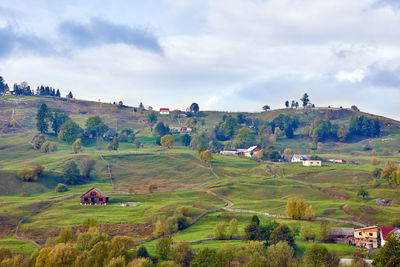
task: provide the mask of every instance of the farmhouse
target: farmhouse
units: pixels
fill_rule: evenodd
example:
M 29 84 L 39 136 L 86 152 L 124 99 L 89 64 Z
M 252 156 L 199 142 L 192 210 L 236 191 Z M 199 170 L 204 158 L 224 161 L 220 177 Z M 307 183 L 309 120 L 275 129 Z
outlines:
M 355 228 L 354 233 L 355 244 L 357 247 L 372 248 L 377 248 L 378 246 L 378 227 L 376 226 L 370 226 L 372 227 L 368 227 L 356 229 Z
M 332 242 L 337 243 L 347 244 L 350 245 L 354 245 L 354 228 L 338 227 L 333 227 L 332 226 L 331 231 L 329 238 Z
M 159 114 L 162 115 L 169 115 L 170 113 L 170 109 L 168 108 L 160 108 L 160 110 Z
M 380 230 L 380 238 L 381 246 L 384 246 L 387 238 L 389 235 L 390 234 L 395 234 L 395 235 L 400 237 L 400 228 L 394 227 L 381 227 Z
M 291 162 L 301 162 L 308 159 L 307 156 L 303 155 L 294 154 L 291 159 Z
M 237 152 L 239 156 L 253 157 L 255 154 L 261 150 L 261 148 L 257 146 L 252 146 L 247 149 L 237 149 Z
M 304 161 L 303 162 L 303 166 L 308 166 L 317 167 L 315 166 L 321 167 L 322 163 L 321 160 L 306 160 Z
M 96 188 L 93 188 L 91 189 L 82 195 L 81 194 L 80 200 L 80 204 L 83 205 L 105 205 L 108 203 L 109 199 L 109 197 L 104 193 L 100 190 Z

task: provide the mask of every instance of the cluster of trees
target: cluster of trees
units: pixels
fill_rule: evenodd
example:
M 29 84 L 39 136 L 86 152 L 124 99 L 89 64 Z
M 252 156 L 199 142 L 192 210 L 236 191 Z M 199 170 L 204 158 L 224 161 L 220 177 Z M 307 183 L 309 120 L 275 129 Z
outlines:
M 387 160 L 384 168 L 381 172 L 381 178 L 392 184 L 400 185 L 400 167 L 395 165 L 392 160 Z
M 45 96 L 54 96 L 59 97 L 61 96 L 60 91 L 59 89 L 55 90 L 57 89 L 48 86 L 44 86 L 42 84 L 39 88 L 39 85 L 36 89 L 36 95 Z
M 32 143 L 32 147 L 36 150 L 39 150 L 46 153 L 51 152 L 55 152 L 57 149 L 57 143 L 55 142 L 46 141 L 45 135 L 41 134 L 40 134 L 34 138 Z
M 303 200 L 295 198 L 289 198 L 287 202 L 286 208 L 286 212 L 287 216 L 289 216 L 293 218 L 310 218 L 314 217 L 314 211 L 312 207 L 312 205 L 306 206 L 306 202 Z
M 178 230 L 182 230 L 189 226 L 192 222 L 192 220 L 190 216 L 190 209 L 187 207 L 180 207 L 175 213 L 175 214 L 169 217 L 161 216 L 156 219 L 155 228 L 153 232 L 153 236 L 156 237 L 164 236 L 169 235 L 178 231 Z
M 297 117 L 294 117 L 288 114 L 288 115 L 281 114 L 272 121 L 269 124 L 274 134 L 277 130 L 282 132 L 276 134 L 282 136 L 283 134 L 288 138 L 293 138 L 294 136 L 294 131 L 297 129 L 299 122 Z
M 21 179 L 22 182 L 27 182 L 38 181 L 40 177 L 44 174 L 44 168 L 42 165 L 38 164 L 32 169 L 29 169 L 25 168 L 17 172 L 17 176 Z
M 48 108 L 46 104 L 42 104 L 39 109 L 36 115 L 36 124 L 37 130 L 41 133 L 48 133 L 49 128 L 49 124 L 51 127 L 55 134 L 58 135 L 61 129 L 61 126 L 70 119 L 68 115 L 65 111 L 58 109 L 52 110 Z
M 365 115 L 357 116 L 352 116 L 350 120 L 349 132 L 350 134 L 362 136 L 373 137 L 379 136 L 380 132 L 380 123 L 378 119 L 376 117 L 375 119 L 366 117 Z
M 331 138 L 345 140 L 347 135 L 344 128 L 343 127 L 339 127 L 339 125 L 334 123 L 332 124 L 330 120 L 329 119 L 325 119 L 317 118 L 308 126 L 307 131 L 308 136 L 315 142 L 322 141 L 328 138 Z
M 215 233 L 214 237 L 218 240 L 231 239 L 237 235 L 238 231 L 238 222 L 236 218 L 233 218 L 229 223 L 229 229 L 226 228 L 226 226 L 225 222 L 223 222 L 217 223 L 214 231 Z
M 81 162 L 81 169 L 79 170 L 78 166 L 75 161 L 72 160 L 66 163 L 64 166 L 62 174 L 62 180 L 64 184 L 74 185 L 86 182 L 90 179 L 90 176 L 92 172 L 95 168 L 96 161 L 91 159 L 86 159 L 82 161 Z

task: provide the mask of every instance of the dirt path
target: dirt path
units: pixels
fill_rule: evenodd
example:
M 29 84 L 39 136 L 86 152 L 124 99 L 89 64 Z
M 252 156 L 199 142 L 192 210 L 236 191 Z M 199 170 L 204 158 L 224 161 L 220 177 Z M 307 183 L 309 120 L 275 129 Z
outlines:
M 20 225 L 29 218 L 35 215 L 48 208 L 54 204 L 66 199 L 71 198 L 75 196 L 75 194 L 70 195 L 66 196 L 65 196 L 50 202 L 50 203 L 47 204 L 34 211 L 20 220 L 18 223 L 14 233 L 14 237 L 20 240 L 27 241 L 28 241 L 34 244 L 37 248 L 41 249 L 41 246 L 35 241 L 31 239 L 24 237 L 18 235 L 19 229 L 20 229 Z
M 273 174 L 275 178 L 281 178 L 279 176 L 273 169 L 270 165 L 267 165 L 267 167 L 272 174 Z
M 109 162 L 108 162 L 104 159 L 102 155 L 100 155 L 100 158 L 106 163 L 109 177 L 111 182 L 112 188 L 112 190 L 113 194 L 115 190 L 114 189 L 114 185 L 113 181 L 112 174 Z
M 232 212 L 247 213 L 249 213 L 272 218 L 279 218 L 292 219 L 291 217 L 284 215 L 271 214 L 266 212 L 260 212 L 251 210 L 243 209 L 237 209 L 231 208 L 234 204 L 233 202 L 214 192 L 208 189 L 204 189 L 205 192 L 214 196 L 222 200 L 226 203 L 224 207 L 221 207 L 221 209 Z M 339 223 L 346 223 L 356 225 L 362 227 L 368 226 L 364 224 L 359 222 L 348 220 L 323 217 L 314 217 L 309 220 L 316 221 L 329 221 Z

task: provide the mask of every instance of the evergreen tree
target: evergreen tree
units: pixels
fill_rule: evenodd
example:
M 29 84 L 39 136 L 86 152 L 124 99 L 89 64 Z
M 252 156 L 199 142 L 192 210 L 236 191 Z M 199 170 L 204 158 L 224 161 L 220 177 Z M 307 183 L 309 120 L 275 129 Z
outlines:
M 46 104 L 42 104 L 40 108 L 37 113 L 36 118 L 36 122 L 37 130 L 43 133 L 47 132 L 48 128 L 48 122 L 49 112 L 48 108 Z
M 55 96 L 60 97 L 61 95 L 59 90 L 58 88 L 55 94 Z
M 63 173 L 63 183 L 66 184 L 74 185 L 79 183 L 81 178 L 79 170 L 75 161 L 70 161 L 64 166 Z
M 67 96 L 67 98 L 72 99 L 73 97 L 73 95 L 71 91 L 70 91 Z
M 58 109 L 54 111 L 51 117 L 52 124 L 52 128 L 54 131 L 56 135 L 58 135 L 61 125 L 63 125 L 66 121 L 70 119 L 66 112 Z
M 309 97 L 307 93 L 306 92 L 300 100 L 302 101 L 303 107 L 306 107 L 307 105 L 310 101 Z

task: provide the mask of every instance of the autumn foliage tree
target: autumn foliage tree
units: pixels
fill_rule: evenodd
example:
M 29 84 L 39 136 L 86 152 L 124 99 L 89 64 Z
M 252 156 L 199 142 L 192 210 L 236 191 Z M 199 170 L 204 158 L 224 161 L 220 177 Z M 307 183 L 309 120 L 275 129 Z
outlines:
M 36 181 L 42 176 L 44 172 L 44 168 L 42 165 L 38 164 L 32 169 L 29 169 L 25 168 L 17 173 L 17 176 L 22 180 L 20 181 L 27 182 Z
M 314 216 L 312 206 L 306 207 L 306 204 L 304 200 L 302 200 L 295 198 L 289 198 L 287 202 L 286 209 L 286 215 L 294 218 L 298 218 L 305 217 L 307 210 L 307 218 L 310 218 Z
M 169 148 L 173 145 L 174 141 L 174 137 L 172 135 L 168 134 L 161 137 L 161 141 L 160 141 L 162 146 L 168 148 Z
M 205 161 L 208 162 L 212 161 L 213 157 L 211 151 L 209 150 L 205 150 L 201 152 L 200 153 L 200 158 Z

